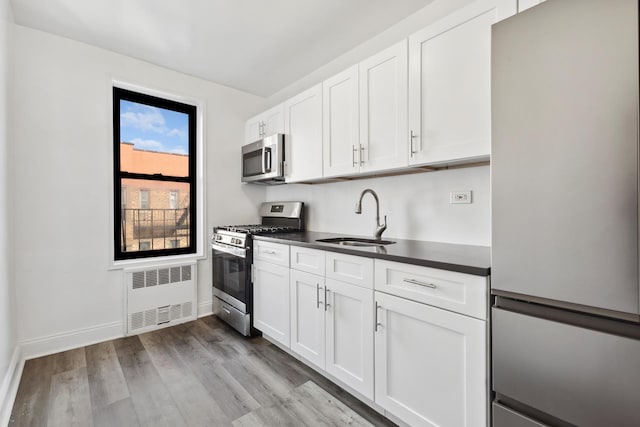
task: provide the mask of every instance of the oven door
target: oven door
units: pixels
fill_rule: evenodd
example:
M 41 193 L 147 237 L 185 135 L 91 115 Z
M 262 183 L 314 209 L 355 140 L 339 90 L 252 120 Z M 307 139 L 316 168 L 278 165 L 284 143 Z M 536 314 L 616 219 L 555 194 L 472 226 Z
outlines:
M 247 313 L 248 282 L 247 280 L 250 266 L 247 256 L 247 249 L 228 247 L 224 247 L 220 245 L 212 244 L 213 286 L 213 294 L 242 312 Z
M 276 134 L 242 147 L 242 182 L 258 182 L 281 181 L 284 179 L 283 172 L 284 139 L 282 134 Z

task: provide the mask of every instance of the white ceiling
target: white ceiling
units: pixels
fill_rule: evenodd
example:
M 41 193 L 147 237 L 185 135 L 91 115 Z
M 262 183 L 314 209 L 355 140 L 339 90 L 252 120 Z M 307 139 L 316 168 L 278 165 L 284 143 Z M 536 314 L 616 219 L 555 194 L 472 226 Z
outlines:
M 11 0 L 15 23 L 66 37 L 150 62 L 155 64 L 262 96 L 269 96 L 429 4 L 432 0 L 45 0 Z

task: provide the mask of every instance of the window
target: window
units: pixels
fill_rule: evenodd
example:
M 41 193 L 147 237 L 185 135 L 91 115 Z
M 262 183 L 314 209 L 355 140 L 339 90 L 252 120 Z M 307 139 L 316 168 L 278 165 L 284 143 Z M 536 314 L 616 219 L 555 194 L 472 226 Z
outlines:
M 140 195 L 140 209 L 149 209 L 149 191 L 147 190 L 141 190 L 139 191 Z
M 113 91 L 114 162 L 114 252 L 115 260 L 196 253 L 197 244 L 196 239 L 196 106 L 115 87 Z
M 126 187 L 121 187 L 121 208 L 124 209 L 126 205 L 127 197 L 127 191 Z
M 169 208 L 172 209 L 177 209 L 178 207 L 178 191 L 173 190 L 175 191 L 169 191 Z

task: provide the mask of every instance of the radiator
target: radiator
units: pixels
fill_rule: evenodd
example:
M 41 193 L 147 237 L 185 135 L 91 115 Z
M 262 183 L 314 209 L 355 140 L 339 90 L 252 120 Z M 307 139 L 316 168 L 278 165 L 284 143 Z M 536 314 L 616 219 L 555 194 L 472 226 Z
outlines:
M 196 262 L 152 267 L 124 269 L 124 279 L 126 290 L 126 335 L 133 335 L 193 320 L 197 318 L 197 309 Z

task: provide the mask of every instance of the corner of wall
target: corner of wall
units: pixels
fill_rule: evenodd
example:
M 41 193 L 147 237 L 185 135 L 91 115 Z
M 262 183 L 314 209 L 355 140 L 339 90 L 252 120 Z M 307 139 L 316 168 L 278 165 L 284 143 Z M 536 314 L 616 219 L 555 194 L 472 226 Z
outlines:
M 24 360 L 22 357 L 20 346 L 16 346 L 14 349 L 8 370 L 7 370 L 0 386 L 0 425 L 8 425 L 12 411 L 14 403 L 24 366 Z
M 14 23 L 11 3 L 7 0 L 0 0 L 0 170 L 2 174 L 0 178 L 0 236 L 4 236 L 0 242 L 0 289 L 2 306 L 0 307 L 2 330 L 0 330 L 0 388 L 0 426 L 8 424 L 21 376 L 24 363 L 20 346 L 17 343 L 17 330 L 15 318 L 15 289 L 13 255 L 13 244 L 14 240 L 12 202 L 12 149 L 13 133 L 11 112 L 12 84 L 14 75 L 13 66 L 14 43 L 13 34 Z

